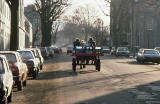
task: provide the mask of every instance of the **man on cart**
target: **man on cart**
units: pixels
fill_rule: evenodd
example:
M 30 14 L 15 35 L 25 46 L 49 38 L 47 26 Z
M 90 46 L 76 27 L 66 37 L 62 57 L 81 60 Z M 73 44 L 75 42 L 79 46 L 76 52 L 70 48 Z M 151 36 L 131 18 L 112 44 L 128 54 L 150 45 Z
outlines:
M 76 47 L 81 45 L 80 42 L 80 41 L 77 37 L 76 40 L 73 42 L 74 48 L 75 51 Z
M 92 37 L 90 37 L 88 43 L 91 47 L 95 47 L 96 45 L 96 44 Z

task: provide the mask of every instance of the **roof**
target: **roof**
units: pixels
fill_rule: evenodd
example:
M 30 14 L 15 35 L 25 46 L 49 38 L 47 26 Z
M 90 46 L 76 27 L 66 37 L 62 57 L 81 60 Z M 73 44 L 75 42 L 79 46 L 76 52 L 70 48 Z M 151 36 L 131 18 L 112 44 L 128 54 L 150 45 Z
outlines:
M 155 50 L 153 49 L 141 49 L 144 50 Z
M 17 54 L 17 52 L 15 51 L 0 51 L 0 53 L 8 53 Z
M 7 58 L 3 55 L 0 55 L 0 59 L 5 59 Z

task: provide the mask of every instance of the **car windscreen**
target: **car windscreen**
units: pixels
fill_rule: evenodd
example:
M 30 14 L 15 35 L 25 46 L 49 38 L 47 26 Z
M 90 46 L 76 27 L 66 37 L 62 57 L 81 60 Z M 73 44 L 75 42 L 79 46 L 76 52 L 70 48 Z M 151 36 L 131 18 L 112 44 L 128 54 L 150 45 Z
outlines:
M 128 51 L 128 48 L 124 47 L 120 47 L 122 48 L 118 48 L 118 51 Z
M 29 51 L 19 51 L 20 55 L 22 56 L 22 60 L 34 59 L 33 54 Z
M 2 74 L 6 71 L 4 69 L 2 60 L 0 60 L 0 74 Z
M 153 54 L 158 55 L 159 53 L 157 51 L 151 50 L 144 50 L 144 54 Z
M 17 59 L 15 54 L 9 53 L 3 53 L 3 55 L 5 55 L 8 61 L 11 62 L 17 62 Z

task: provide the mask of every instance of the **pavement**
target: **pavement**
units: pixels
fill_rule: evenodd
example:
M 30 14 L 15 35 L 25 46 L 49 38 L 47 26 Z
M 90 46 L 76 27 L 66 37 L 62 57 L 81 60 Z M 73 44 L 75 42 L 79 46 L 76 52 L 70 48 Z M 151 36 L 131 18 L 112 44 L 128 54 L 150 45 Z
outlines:
M 30 79 L 27 86 L 24 90 L 20 92 L 14 91 L 13 96 L 13 102 L 10 104 L 160 104 L 160 66 L 157 64 L 148 63 L 142 64 L 138 64 L 134 58 L 118 57 L 118 58 L 113 56 L 107 55 L 101 58 L 101 65 L 102 67 L 100 72 L 96 71 L 94 66 L 88 66 L 84 69 L 78 68 L 77 72 L 72 72 L 72 62 L 71 64 L 72 57 L 64 53 L 46 61 L 45 62 L 44 68 L 40 73 L 37 79 L 35 80 Z

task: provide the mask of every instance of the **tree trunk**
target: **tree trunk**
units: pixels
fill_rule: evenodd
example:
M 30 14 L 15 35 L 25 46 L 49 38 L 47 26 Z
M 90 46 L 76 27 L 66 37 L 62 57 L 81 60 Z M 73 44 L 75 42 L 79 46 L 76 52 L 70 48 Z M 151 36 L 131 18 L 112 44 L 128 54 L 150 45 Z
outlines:
M 52 28 L 51 23 L 46 23 L 42 21 L 43 26 L 42 24 L 41 28 L 42 26 L 42 41 L 41 46 L 43 47 L 47 46 L 51 46 L 51 32 Z
M 18 48 L 19 43 L 18 34 L 19 36 L 18 30 L 19 26 L 18 28 L 19 20 L 18 16 L 20 16 L 18 14 L 19 10 L 18 12 L 19 6 L 19 0 L 14 0 L 13 2 L 12 0 L 12 5 L 10 6 L 11 12 L 11 29 L 10 44 L 10 50 L 12 51 L 16 51 Z

